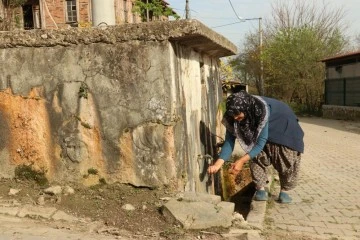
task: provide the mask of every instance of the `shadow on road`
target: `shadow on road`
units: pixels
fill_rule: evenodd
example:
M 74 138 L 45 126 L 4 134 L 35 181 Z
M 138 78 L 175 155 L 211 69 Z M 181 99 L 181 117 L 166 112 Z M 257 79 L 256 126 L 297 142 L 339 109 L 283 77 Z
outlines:
M 343 131 L 360 134 L 360 121 L 348 121 L 342 120 L 328 119 L 316 117 L 299 117 L 300 124 L 303 123 L 316 125 L 331 128 L 338 130 Z

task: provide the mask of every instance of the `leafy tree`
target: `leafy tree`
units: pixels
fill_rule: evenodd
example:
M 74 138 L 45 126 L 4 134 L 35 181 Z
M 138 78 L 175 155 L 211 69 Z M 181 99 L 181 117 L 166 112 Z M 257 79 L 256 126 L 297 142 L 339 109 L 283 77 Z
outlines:
M 14 8 L 19 7 L 23 5 L 28 1 L 26 0 L 2 0 L 4 4 L 5 7 L 10 8 Z
M 147 19 L 147 12 L 149 12 L 151 16 L 159 17 L 164 16 L 168 17 L 171 16 L 175 18 L 175 19 L 179 19 L 180 17 L 173 10 L 173 9 L 165 5 L 163 1 L 159 0 L 151 0 L 147 1 L 141 0 L 136 0 L 134 6 L 133 11 L 137 13 L 141 16 L 143 22 L 144 21 L 149 21 L 149 19 Z
M 226 63 L 231 59 L 227 58 L 227 62 L 226 62 L 222 60 L 220 62 L 220 80 L 223 82 L 228 82 L 234 80 L 234 75 L 232 67 L 229 63 Z
M 255 86 L 259 93 L 261 88 L 260 83 L 260 76 L 261 72 L 260 67 L 260 54 L 259 41 L 259 37 L 258 33 L 254 34 L 250 34 L 246 36 L 245 44 L 244 45 L 239 56 L 231 60 L 230 63 L 233 68 L 234 74 L 246 84 L 251 86 Z
M 288 102 L 295 101 L 299 103 L 305 104 L 307 111 L 314 112 L 319 109 L 321 102 L 321 98 L 323 91 L 323 81 L 325 74 L 323 64 L 319 61 L 327 56 L 335 54 L 341 50 L 343 46 L 342 36 L 338 32 L 334 32 L 334 36 L 325 39 L 321 39 L 316 28 L 312 28 L 307 26 L 303 26 L 278 32 L 274 37 L 268 40 L 263 57 L 266 66 L 267 86 L 267 92 L 274 97 L 280 98 Z
M 27 2 L 27 0 L 0 0 L 0 8 L 3 12 L 3 16 L 0 16 L 0 30 L 11 30 L 16 27 L 19 27 L 21 21 L 20 20 L 21 15 L 19 9 L 19 8 Z
M 230 60 L 230 58 L 226 58 L 226 61 L 220 60 L 220 64 L 219 71 L 220 79 L 223 85 L 226 89 L 230 89 L 231 88 L 231 84 L 230 81 L 233 81 L 235 78 L 234 72 L 232 67 L 229 62 Z
M 268 19 L 263 34 L 263 50 L 260 57 L 259 44 L 255 41 L 257 34 L 250 34 L 245 43 L 243 54 L 238 56 L 234 64 L 237 65 L 236 70 L 248 75 L 251 82 L 257 86 L 260 72 L 260 59 L 263 61 L 265 85 L 267 95 L 273 97 L 289 102 L 296 102 L 303 105 L 307 111 L 313 112 L 320 109 L 323 95 L 323 81 L 325 77 L 324 66 L 320 61 L 321 59 L 339 53 L 344 50 L 345 42 L 343 33 L 346 27 L 341 23 L 345 12 L 341 9 L 331 10 L 328 5 L 319 6 L 318 2 L 313 2 L 298 0 L 290 0 L 285 1 L 278 1 L 273 7 L 272 19 Z

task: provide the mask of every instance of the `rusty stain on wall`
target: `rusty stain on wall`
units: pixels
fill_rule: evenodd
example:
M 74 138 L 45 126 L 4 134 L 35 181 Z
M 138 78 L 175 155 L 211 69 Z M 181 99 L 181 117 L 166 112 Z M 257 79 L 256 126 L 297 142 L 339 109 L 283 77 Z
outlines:
M 79 119 L 78 126 L 80 138 L 83 142 L 87 150 L 87 154 L 83 158 L 79 165 L 79 170 L 82 175 L 86 174 L 90 168 L 97 169 L 99 178 L 106 178 L 105 164 L 105 160 L 103 156 L 102 140 L 100 130 L 101 126 L 97 115 L 96 108 L 93 97 L 90 93 L 86 99 L 82 98 L 81 97 L 79 107 Z
M 53 148 L 50 133 L 50 126 L 48 114 L 46 108 L 46 102 L 41 96 L 42 88 L 33 88 L 27 97 L 13 95 L 10 88 L 0 92 L 0 110 L 4 119 L 9 127 L 9 137 L 8 148 L 10 153 L 11 163 L 15 165 L 32 165 L 34 169 L 45 173 L 47 177 L 51 177 L 54 172 L 55 163 L 51 154 Z

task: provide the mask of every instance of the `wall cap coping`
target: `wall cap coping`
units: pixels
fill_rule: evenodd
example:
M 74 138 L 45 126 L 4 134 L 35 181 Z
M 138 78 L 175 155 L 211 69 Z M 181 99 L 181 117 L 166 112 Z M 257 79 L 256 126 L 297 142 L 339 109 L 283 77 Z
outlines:
M 0 31 L 0 48 L 33 47 L 42 47 L 65 46 L 79 45 L 83 44 L 102 43 L 113 44 L 121 42 L 134 41 L 169 41 L 193 48 L 196 51 L 216 57 L 221 57 L 230 56 L 236 54 L 237 50 L 236 46 L 223 36 L 212 30 L 197 20 L 177 20 L 175 21 L 164 21 L 144 23 L 126 24 L 115 26 L 84 28 L 76 28 L 49 30 L 27 30 L 5 31 Z

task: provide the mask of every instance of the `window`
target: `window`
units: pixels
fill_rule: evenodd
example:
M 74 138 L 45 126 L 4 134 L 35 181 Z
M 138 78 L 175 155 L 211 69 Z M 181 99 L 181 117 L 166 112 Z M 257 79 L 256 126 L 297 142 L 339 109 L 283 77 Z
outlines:
M 66 0 L 66 13 L 67 13 L 66 17 L 66 21 L 69 22 L 77 22 L 77 15 L 76 0 Z

